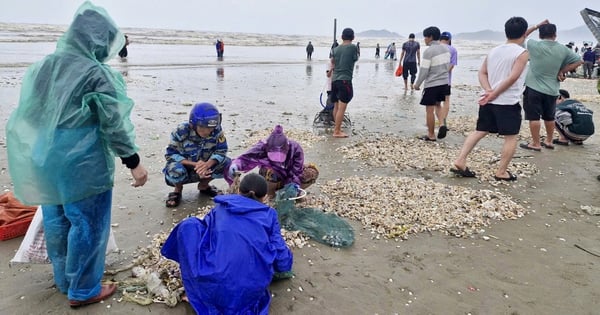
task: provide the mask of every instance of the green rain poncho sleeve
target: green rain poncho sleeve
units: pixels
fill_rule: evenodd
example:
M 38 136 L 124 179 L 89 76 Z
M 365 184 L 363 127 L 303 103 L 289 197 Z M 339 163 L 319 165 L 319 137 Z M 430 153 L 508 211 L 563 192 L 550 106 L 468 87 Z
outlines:
M 55 52 L 29 68 L 24 77 L 18 107 L 11 115 L 6 127 L 9 169 L 14 186 L 14 194 L 25 204 L 67 204 L 109 190 L 113 185 L 115 156 L 128 157 L 136 153 L 134 129 L 129 117 L 134 102 L 126 96 L 126 87 L 122 76 L 103 63 L 115 56 L 124 43 L 124 37 L 105 10 L 85 1 L 76 14 L 73 23 L 59 41 Z

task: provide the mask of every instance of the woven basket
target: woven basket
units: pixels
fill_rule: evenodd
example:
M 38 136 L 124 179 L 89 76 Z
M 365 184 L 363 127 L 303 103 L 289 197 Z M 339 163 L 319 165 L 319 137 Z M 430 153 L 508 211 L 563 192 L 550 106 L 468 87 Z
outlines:
M 0 241 L 2 241 L 14 238 L 25 235 L 30 224 L 33 218 L 33 215 L 21 221 L 1 226 L 0 227 Z

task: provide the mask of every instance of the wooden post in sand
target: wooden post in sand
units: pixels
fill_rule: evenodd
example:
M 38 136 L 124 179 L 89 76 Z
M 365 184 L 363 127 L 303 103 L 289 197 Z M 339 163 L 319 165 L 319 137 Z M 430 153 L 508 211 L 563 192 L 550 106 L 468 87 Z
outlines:
M 336 34 L 337 20 L 338 19 L 334 18 L 334 24 L 333 39 L 333 43 L 335 43 L 336 38 Z

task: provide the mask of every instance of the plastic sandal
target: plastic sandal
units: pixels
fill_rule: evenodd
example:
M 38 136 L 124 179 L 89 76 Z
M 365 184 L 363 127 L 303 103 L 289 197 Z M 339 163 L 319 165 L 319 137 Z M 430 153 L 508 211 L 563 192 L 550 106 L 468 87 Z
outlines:
M 506 172 L 510 175 L 509 176 L 508 178 L 499 177 L 494 175 L 494 179 L 498 181 L 515 181 L 517 180 L 517 176 L 513 174 L 509 171 Z
M 200 190 L 199 188 L 199 191 L 200 193 L 206 195 L 210 197 L 214 197 L 220 194 L 222 194 L 222 192 L 214 186 L 210 185 L 208 188 Z
M 117 285 L 113 283 L 114 284 L 109 284 L 103 285 L 102 284 L 100 293 L 98 295 L 87 300 L 81 301 L 73 300 L 69 300 L 69 303 L 70 307 L 75 308 L 86 305 L 97 303 L 110 297 L 116 291 L 117 287 Z
M 468 177 L 473 178 L 471 177 L 476 177 L 476 173 L 472 171 L 467 167 L 463 170 L 456 168 L 451 168 L 450 171 L 455 174 L 461 177 Z
M 168 197 L 166 201 L 166 207 L 176 207 L 180 204 L 182 196 L 181 192 L 172 192 L 168 194 Z

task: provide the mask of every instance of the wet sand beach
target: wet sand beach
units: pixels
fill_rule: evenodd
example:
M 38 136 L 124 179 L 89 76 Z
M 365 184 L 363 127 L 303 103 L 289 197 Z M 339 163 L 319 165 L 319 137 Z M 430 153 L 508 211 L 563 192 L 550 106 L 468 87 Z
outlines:
M 223 125 L 233 158 L 244 151 L 250 134 L 281 123 L 288 130 L 325 135 L 305 150 L 306 161 L 316 163 L 320 170 L 320 179 L 309 191 L 310 196 L 318 196 L 326 182 L 340 178 L 383 176 L 420 178 L 448 185 L 495 191 L 509 196 L 526 210 L 526 214 L 517 220 L 493 221 L 476 234 L 460 238 L 438 231 L 424 232 L 393 239 L 378 236 L 358 221 L 351 221 L 357 238 L 351 248 L 337 249 L 312 241 L 302 248 L 293 248 L 295 278 L 272 283 L 271 314 L 597 314 L 600 307 L 600 258 L 581 249 L 600 254 L 600 217 L 586 213 L 580 206 L 600 206 L 600 183 L 595 177 L 600 174 L 600 136 L 594 135 L 582 146 L 559 147 L 537 153 L 517 149 L 515 161 L 527 161 L 540 171 L 510 184 L 495 185 L 486 180 L 455 178 L 449 174 L 450 163 L 445 169 L 374 166 L 363 160 L 346 158 L 339 149 L 385 134 L 410 139 L 425 133 L 425 113 L 418 92 L 404 91 L 402 80 L 393 76 L 397 62 L 365 58 L 357 63 L 354 82 L 355 96 L 347 110 L 354 124 L 348 139 L 333 139 L 329 131 L 312 128 L 313 117 L 321 108 L 319 97 L 325 83 L 325 62 L 290 61 L 260 64 L 227 62 L 227 50 L 224 62 L 213 62 L 190 66 L 136 64 L 135 56 L 143 47 L 131 45 L 129 62 L 112 62 L 113 66 L 126 75 L 129 95 L 136 103 L 132 116 L 143 162 L 150 174 L 146 185 L 138 190 L 130 187 L 130 175 L 123 165 L 117 168 L 113 198 L 113 228 L 120 253 L 108 255 L 108 269 L 119 268 L 130 263 L 138 249 L 148 246 L 156 233 L 169 231 L 175 223 L 213 202 L 198 195 L 194 185 L 184 186 L 183 203 L 175 209 L 166 208 L 164 202 L 170 188 L 165 185 L 161 172 L 164 165 L 164 152 L 172 128 L 186 119 L 192 104 L 202 101 L 215 103 L 223 113 Z M 189 305 L 180 302 L 174 309 L 158 303 L 142 306 L 120 300 L 120 293 L 105 301 L 76 311 L 69 308 L 66 297 L 53 288 L 52 271 L 49 265 L 7 265 L 21 242 L 22 237 L 0 243 L 0 314 L 194 314 Z M 476 76 L 481 54 L 472 54 L 472 60 L 459 65 L 455 71 L 450 119 L 476 117 L 478 90 Z M 0 68 L 1 125 L 0 150 L 0 185 L 5 192 L 12 189 L 7 167 L 4 128 L 9 114 L 17 104 L 23 68 Z M 596 112 L 595 125 L 600 127 L 600 98 L 596 90 L 596 81 L 570 78 L 561 85 Z M 473 125 L 451 126 L 447 138 L 435 144 L 454 152 L 462 146 L 465 136 L 460 130 L 473 130 Z M 478 144 L 482 148 L 499 153 L 502 139 L 489 136 Z M 129 276 L 129 270 L 106 278 L 121 281 Z M 427 142 L 411 142 L 427 153 Z M 224 181 L 218 180 L 213 183 L 221 189 L 227 189 Z M 393 196 L 381 194 L 382 203 Z M 451 159 L 450 153 L 438 158 Z

